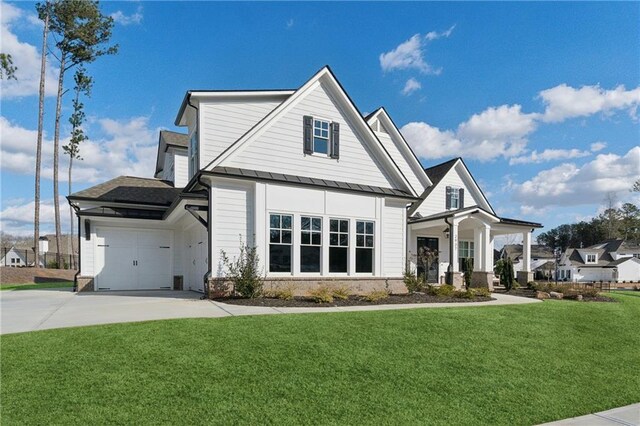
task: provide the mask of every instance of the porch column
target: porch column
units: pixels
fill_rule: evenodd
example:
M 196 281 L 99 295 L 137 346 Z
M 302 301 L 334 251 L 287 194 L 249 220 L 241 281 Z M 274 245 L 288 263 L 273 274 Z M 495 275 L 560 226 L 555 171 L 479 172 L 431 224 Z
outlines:
M 458 222 L 453 218 L 452 223 L 450 230 L 450 257 L 451 271 L 455 273 L 460 271 L 458 259 L 459 255 L 458 254 Z
M 522 244 L 523 248 L 522 261 L 522 270 L 517 272 L 517 277 L 518 283 L 522 286 L 533 280 L 533 274 L 531 270 L 531 231 L 529 230 L 522 233 L 523 237 L 523 241 Z
M 474 270 L 472 274 L 472 279 L 471 283 L 472 287 L 478 287 L 487 288 L 493 292 L 493 240 L 491 237 L 491 228 L 489 224 L 482 223 L 479 227 L 475 228 L 474 237 Z

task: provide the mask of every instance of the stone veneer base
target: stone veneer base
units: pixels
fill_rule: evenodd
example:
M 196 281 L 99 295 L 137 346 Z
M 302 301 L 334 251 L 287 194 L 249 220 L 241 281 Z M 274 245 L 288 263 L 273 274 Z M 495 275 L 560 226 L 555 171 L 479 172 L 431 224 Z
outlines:
M 77 279 L 77 292 L 86 292 L 93 291 L 95 290 L 94 285 L 94 277 L 84 276 L 78 276 Z

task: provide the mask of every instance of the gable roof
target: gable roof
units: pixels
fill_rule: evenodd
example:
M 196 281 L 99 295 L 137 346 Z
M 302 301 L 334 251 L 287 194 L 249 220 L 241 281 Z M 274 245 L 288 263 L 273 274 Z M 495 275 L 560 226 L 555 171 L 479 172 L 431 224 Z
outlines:
M 303 98 L 309 92 L 315 88 L 316 83 L 322 81 L 331 87 L 341 99 L 337 98 L 345 107 L 345 113 L 351 116 L 354 124 L 358 126 L 363 135 L 369 139 L 374 154 L 398 182 L 407 189 L 415 197 L 419 196 L 388 152 L 361 114 L 349 96 L 328 66 L 325 66 L 278 106 L 257 123 L 238 139 L 224 150 L 203 169 L 212 170 L 241 149 L 245 144 L 259 136 L 260 132 L 264 131 L 292 106 L 296 101 Z
M 379 107 L 378 109 L 364 118 L 368 124 L 377 119 L 381 122 L 388 131 L 390 130 L 393 135 L 402 142 L 398 148 L 410 157 L 409 162 L 417 176 L 422 182 L 425 188 L 428 188 L 434 184 L 426 173 L 421 163 L 393 120 L 384 107 Z
M 553 251 L 543 245 L 537 244 L 531 244 L 530 253 L 531 258 L 555 258 Z M 523 248 L 522 244 L 507 244 L 503 246 L 502 250 L 505 256 L 509 257 L 513 260 L 518 259 L 523 253 Z
M 624 262 L 633 257 L 626 257 L 614 260 L 611 253 L 621 252 L 640 253 L 640 246 L 621 239 L 612 239 L 584 248 L 568 248 L 565 252 L 565 257 L 573 264 L 588 267 L 601 267 L 614 266 Z M 582 258 L 581 251 L 590 254 L 594 253 L 597 254 L 597 263 L 592 263 L 586 264 Z
M 162 171 L 164 161 L 164 155 L 169 147 L 172 147 L 180 149 L 188 149 L 189 138 L 187 134 L 166 130 L 161 130 L 159 133 L 159 138 L 157 156 L 155 171 L 155 175 Z
M 426 190 L 422 197 L 423 201 L 433 192 L 440 182 L 456 165 L 461 164 L 463 168 L 463 170 L 471 184 L 471 189 L 475 189 L 478 195 L 484 203 L 483 209 L 488 211 L 495 215 L 496 215 L 495 211 L 489 202 L 484 193 L 469 170 L 464 161 L 461 157 L 457 157 L 426 169 L 425 172 L 433 184 L 433 185 Z M 529 222 L 517 221 L 513 219 L 501 218 L 507 221 L 511 221 L 515 224 L 525 224 Z M 420 206 L 417 202 L 413 209 L 414 212 Z
M 157 179 L 133 177 L 129 176 L 121 176 L 106 182 L 69 195 L 67 200 L 91 201 L 138 204 L 162 206 L 169 206 L 176 199 L 182 190 L 181 188 L 174 188 L 170 182 Z

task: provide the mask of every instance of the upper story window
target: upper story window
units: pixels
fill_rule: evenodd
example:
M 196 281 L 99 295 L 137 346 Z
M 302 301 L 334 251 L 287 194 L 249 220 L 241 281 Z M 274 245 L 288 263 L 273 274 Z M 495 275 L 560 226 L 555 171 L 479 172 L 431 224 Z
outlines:
M 587 254 L 585 263 L 597 263 L 597 255 L 595 254 Z
M 303 116 L 303 150 L 304 154 L 312 154 L 325 155 L 330 158 L 339 159 L 340 127 L 339 123 L 333 122 L 323 119 L 310 116 Z
M 316 119 L 314 119 L 313 132 L 313 153 L 329 154 L 328 150 L 329 146 L 329 127 L 330 123 L 327 121 Z
M 197 131 L 194 131 L 190 139 L 189 144 L 189 178 L 193 177 L 199 170 L 199 161 L 198 144 L 198 140 Z
M 455 209 L 460 209 L 464 208 L 464 188 L 458 188 L 447 186 L 446 189 L 446 210 Z

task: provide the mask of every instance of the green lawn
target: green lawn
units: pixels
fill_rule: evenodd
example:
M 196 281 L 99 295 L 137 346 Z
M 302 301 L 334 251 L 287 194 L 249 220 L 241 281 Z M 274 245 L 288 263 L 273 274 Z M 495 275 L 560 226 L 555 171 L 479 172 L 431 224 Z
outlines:
M 276 424 L 313 423 L 354 424 L 532 424 L 599 411 L 640 401 L 640 293 L 614 294 L 619 303 L 555 301 L 519 306 L 429 309 L 344 313 L 265 316 L 161 321 L 45 331 L 2 336 L 1 378 L 2 418 L 4 424 L 133 424 L 267 423 Z
M 31 284 L 0 284 L 0 290 L 28 290 L 37 289 L 60 288 L 70 288 L 74 286 L 74 283 L 65 281 L 66 282 L 47 282 Z

